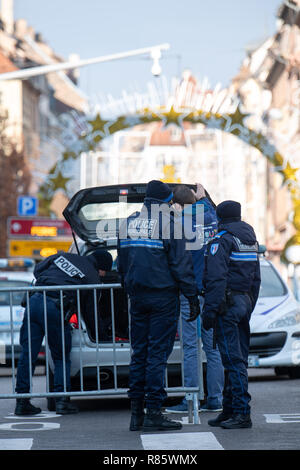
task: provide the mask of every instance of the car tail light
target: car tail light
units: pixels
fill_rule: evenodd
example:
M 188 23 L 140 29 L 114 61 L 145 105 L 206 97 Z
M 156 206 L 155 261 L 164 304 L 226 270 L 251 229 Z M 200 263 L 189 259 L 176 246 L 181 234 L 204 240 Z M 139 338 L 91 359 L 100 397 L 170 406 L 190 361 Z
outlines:
M 129 342 L 129 339 L 128 338 L 124 338 L 116 336 L 115 339 L 116 342 L 120 342 L 124 343 L 125 342 Z
M 72 328 L 77 329 L 79 329 L 78 320 L 77 316 L 78 315 L 74 314 L 70 317 L 69 322 Z

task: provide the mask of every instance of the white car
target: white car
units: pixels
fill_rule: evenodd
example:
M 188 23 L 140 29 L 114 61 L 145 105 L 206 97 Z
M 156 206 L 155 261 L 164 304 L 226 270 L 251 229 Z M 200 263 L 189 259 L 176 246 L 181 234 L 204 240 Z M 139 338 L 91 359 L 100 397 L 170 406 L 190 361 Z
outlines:
M 21 327 L 24 314 L 24 309 L 21 304 L 24 292 L 11 292 L 12 309 L 10 306 L 10 293 L 7 291 L 0 291 L 0 366 L 11 366 L 12 360 L 12 344 L 16 361 L 20 354 L 21 348 L 19 344 L 19 332 Z M 27 266 L 29 269 L 34 266 L 31 260 L 16 260 L 15 264 L 12 260 L 0 259 L 0 289 L 7 288 L 8 290 L 15 287 L 29 287 L 34 279 L 33 272 L 24 270 Z M 11 328 L 11 316 L 13 321 L 13 328 Z M 15 270 L 22 268 L 24 271 Z
M 295 298 L 293 294 L 282 278 L 277 270 L 271 262 L 261 256 L 260 261 L 262 282 L 259 297 L 254 311 L 251 316 L 250 327 L 251 332 L 249 358 L 248 363 L 249 367 L 274 368 L 277 375 L 287 374 L 292 378 L 300 378 L 300 305 Z

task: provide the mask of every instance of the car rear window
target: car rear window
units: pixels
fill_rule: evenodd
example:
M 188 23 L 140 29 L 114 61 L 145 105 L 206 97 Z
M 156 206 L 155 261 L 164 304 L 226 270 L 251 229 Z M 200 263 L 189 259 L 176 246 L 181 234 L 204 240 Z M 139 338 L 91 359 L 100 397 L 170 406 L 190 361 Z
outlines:
M 16 280 L 1 280 L 0 278 L 0 288 L 8 288 L 8 289 L 16 287 L 21 287 L 25 286 L 27 287 L 31 285 L 29 282 Z M 20 305 L 25 292 L 26 291 L 20 291 L 18 292 L 13 292 L 12 295 L 12 305 L 14 306 L 18 306 Z M 10 295 L 8 291 L 0 291 L 0 307 L 3 306 L 9 306 L 10 304 Z
M 117 219 L 126 218 L 135 212 L 141 210 L 142 203 L 130 202 L 112 202 L 108 203 L 93 203 L 82 207 L 79 212 L 79 217 L 81 213 L 86 220 L 94 221 L 93 220 L 113 219 Z
M 285 286 L 281 279 L 275 270 L 271 265 L 261 265 L 261 285 L 260 290 L 259 297 L 277 297 L 285 295 L 287 291 Z

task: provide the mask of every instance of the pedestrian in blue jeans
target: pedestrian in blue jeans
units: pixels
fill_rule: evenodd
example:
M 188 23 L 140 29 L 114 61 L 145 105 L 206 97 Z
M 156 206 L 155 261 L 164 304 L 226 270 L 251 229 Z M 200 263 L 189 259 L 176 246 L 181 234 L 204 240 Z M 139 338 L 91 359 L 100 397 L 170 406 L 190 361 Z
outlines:
M 206 244 L 212 239 L 217 231 L 217 219 L 213 204 L 202 186 L 203 185 L 197 184 L 197 191 L 195 192 L 183 184 L 179 186 L 174 190 L 174 195 L 175 209 L 180 210 L 184 209 L 182 213 L 184 218 L 191 217 L 191 223 L 193 232 L 203 237 L 203 246 L 195 250 L 191 250 L 195 275 L 199 292 L 203 289 L 202 280 L 204 265 L 204 253 Z M 213 411 L 217 412 L 222 410 L 222 397 L 224 385 L 224 370 L 219 350 L 213 348 L 213 334 L 212 330 L 203 330 L 201 321 L 201 337 L 204 351 L 207 359 L 206 368 L 206 377 L 207 393 L 206 402 L 200 407 L 200 411 Z M 185 298 L 181 295 L 180 300 L 180 308 L 182 320 L 182 336 L 184 355 L 184 383 L 185 387 L 197 387 L 199 383 L 198 333 L 199 328 L 198 319 L 192 322 L 187 322 L 189 315 L 189 307 Z M 188 413 L 188 407 L 187 400 L 184 398 L 179 404 L 165 409 L 167 413 Z M 199 226 L 199 221 L 196 216 L 201 207 L 203 210 L 203 225 Z M 203 298 L 200 296 L 201 311 L 203 307 Z

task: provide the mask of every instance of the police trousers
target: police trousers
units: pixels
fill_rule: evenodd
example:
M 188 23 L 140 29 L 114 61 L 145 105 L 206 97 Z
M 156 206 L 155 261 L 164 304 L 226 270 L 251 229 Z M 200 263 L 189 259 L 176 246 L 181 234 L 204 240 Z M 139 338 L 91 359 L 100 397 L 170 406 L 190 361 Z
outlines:
M 146 407 L 149 409 L 160 409 L 167 396 L 165 389 L 165 374 L 168 358 L 172 351 L 177 330 L 179 314 L 179 297 L 177 292 L 155 291 L 148 292 L 137 296 L 130 297 L 130 315 L 131 325 L 130 329 L 132 352 L 130 367 L 128 396 L 132 399 L 145 400 Z
M 227 373 L 227 378 L 223 393 L 223 409 L 226 413 L 243 414 L 250 414 L 250 404 L 251 396 L 248 392 L 248 374 L 247 370 L 248 364 L 248 357 L 250 338 L 250 328 L 249 323 L 252 310 L 251 300 L 247 294 L 238 294 L 234 296 L 234 302 L 223 316 L 218 316 L 217 325 L 217 341 L 223 365 Z
M 54 300 L 47 297 L 47 330 L 48 342 L 54 364 L 54 392 L 63 392 L 66 385 L 66 391 L 70 391 L 70 362 L 71 340 L 71 330 L 70 325 L 64 325 L 65 360 L 66 384 L 64 383 L 63 349 L 61 325 L 61 316 L 60 311 Z M 40 351 L 45 332 L 44 308 L 43 295 L 39 293 L 35 293 L 30 299 L 30 325 L 32 374 L 34 371 L 35 365 L 39 351 Z M 16 389 L 16 393 L 27 393 L 30 391 L 29 344 L 28 319 L 28 310 L 26 307 L 20 334 L 20 342 L 22 349 L 18 363 Z

